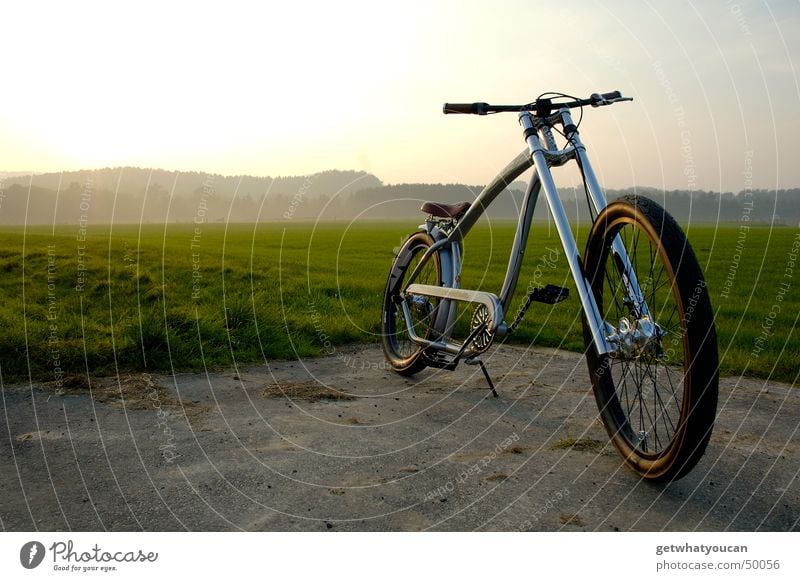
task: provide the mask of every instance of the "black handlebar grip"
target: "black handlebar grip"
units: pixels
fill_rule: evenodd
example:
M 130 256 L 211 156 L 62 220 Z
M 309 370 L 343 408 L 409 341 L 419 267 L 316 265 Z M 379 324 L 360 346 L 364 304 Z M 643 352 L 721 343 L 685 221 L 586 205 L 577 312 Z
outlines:
M 490 106 L 486 103 L 479 102 L 477 103 L 445 103 L 443 107 L 443 114 L 470 114 L 485 115 L 486 113 L 486 109 Z
M 607 105 L 617 99 L 621 99 L 621 93 L 618 91 L 615 91 L 603 94 L 593 93 L 588 100 L 589 104 L 593 107 L 598 107 L 602 105 Z

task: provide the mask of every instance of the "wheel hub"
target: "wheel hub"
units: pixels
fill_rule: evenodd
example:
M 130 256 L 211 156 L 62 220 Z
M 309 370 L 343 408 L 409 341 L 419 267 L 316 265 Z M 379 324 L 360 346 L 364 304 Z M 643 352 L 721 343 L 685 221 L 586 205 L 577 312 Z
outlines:
M 608 324 L 610 332 L 606 339 L 615 347 L 614 356 L 634 358 L 644 356 L 651 356 L 663 359 L 664 355 L 661 342 L 664 333 L 660 326 L 651 320 L 647 315 L 632 322 L 626 317 L 621 318 L 618 329 Z
M 432 310 L 430 303 L 427 297 L 420 295 L 412 295 L 409 299 L 409 306 L 411 310 L 419 314 L 424 317 L 429 315 Z

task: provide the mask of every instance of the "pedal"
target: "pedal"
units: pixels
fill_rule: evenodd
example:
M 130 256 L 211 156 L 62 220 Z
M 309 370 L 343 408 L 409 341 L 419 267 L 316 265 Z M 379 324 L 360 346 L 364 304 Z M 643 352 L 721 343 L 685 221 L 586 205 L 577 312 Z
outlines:
M 548 304 L 556 304 L 568 298 L 569 296 L 569 289 L 550 284 L 543 288 L 534 288 L 530 296 L 532 301 Z
M 549 304 L 555 304 L 568 298 L 569 294 L 569 289 L 549 284 L 545 288 L 538 287 L 533 289 L 528 295 L 523 303 L 520 307 L 515 319 L 508 328 L 508 334 L 513 333 L 519 325 L 528 309 L 533 301 Z
M 458 358 L 449 359 L 440 352 L 438 351 L 430 351 L 426 349 L 422 354 L 426 364 L 430 367 L 453 371 L 455 370 L 458 363 Z

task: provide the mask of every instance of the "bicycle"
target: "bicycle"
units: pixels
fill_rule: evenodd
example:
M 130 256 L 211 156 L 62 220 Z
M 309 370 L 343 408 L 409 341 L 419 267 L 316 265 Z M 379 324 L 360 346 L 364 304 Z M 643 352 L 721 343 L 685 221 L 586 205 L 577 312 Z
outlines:
M 526 105 L 490 105 L 486 103 L 444 104 L 444 114 L 486 114 L 516 112 L 527 146 L 480 193 L 473 203 L 447 204 L 427 201 L 420 208 L 427 216 L 424 226 L 409 236 L 397 252 L 386 283 L 381 324 L 384 354 L 394 371 L 409 376 L 429 366 L 453 371 L 460 362 L 479 364 L 495 398 L 498 394 L 480 357 L 498 339 L 514 331 L 532 302 L 556 304 L 569 297 L 569 289 L 551 285 L 532 289 L 511 325 L 504 321 L 516 287 L 539 193 L 543 189 L 581 304 L 585 353 L 595 399 L 608 435 L 630 469 L 649 481 L 671 481 L 685 476 L 704 454 L 715 420 L 718 392 L 718 351 L 713 313 L 703 274 L 686 236 L 672 217 L 655 201 L 639 196 L 625 196 L 608 204 L 593 170 L 578 130 L 585 106 L 598 107 L 631 100 L 617 91 L 581 99 L 558 93 L 545 93 Z M 532 174 L 523 200 L 504 281 L 499 294 L 460 288 L 461 260 L 464 238 L 486 209 L 509 184 L 532 167 Z M 575 160 L 581 174 L 592 223 L 582 258 L 550 170 Z M 459 303 L 474 306 L 467 337 L 460 342 L 452 337 Z M 573 122 L 571 109 L 580 108 L 578 123 Z M 557 146 L 555 134 L 560 135 L 564 145 Z

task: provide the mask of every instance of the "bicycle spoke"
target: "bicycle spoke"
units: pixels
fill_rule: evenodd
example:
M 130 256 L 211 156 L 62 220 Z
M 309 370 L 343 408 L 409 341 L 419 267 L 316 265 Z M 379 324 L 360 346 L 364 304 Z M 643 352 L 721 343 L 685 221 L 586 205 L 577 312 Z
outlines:
M 654 390 L 656 397 L 656 402 L 660 404 L 663 414 L 657 414 L 655 410 L 655 402 L 654 405 L 654 414 L 659 415 L 666 420 L 662 420 L 666 429 L 668 434 L 674 434 L 675 430 L 675 426 L 669 414 L 668 406 L 665 405 L 657 386 L 658 365 L 657 363 L 652 371 L 650 365 L 648 365 L 648 373 L 656 386 Z M 671 432 L 669 426 L 667 426 L 667 419 L 669 421 L 671 428 Z M 672 390 L 673 396 L 675 395 L 674 388 Z
M 659 350 L 666 352 L 669 348 L 669 361 L 659 361 L 654 353 L 637 353 L 615 359 L 613 379 L 615 383 L 619 403 L 633 430 L 631 444 L 645 454 L 657 454 L 672 442 L 679 424 L 681 404 L 674 366 L 683 367 L 684 337 L 679 303 L 674 298 L 674 283 L 663 261 L 659 247 L 644 230 L 633 224 L 627 224 L 614 233 L 626 250 L 631 271 L 626 274 L 614 260 L 613 252 L 608 251 L 605 259 L 603 296 L 607 305 L 605 312 L 606 319 L 616 326 L 623 317 L 628 317 L 633 325 L 639 316 L 628 300 L 629 292 L 623 279 L 638 280 L 652 320 L 661 330 Z

